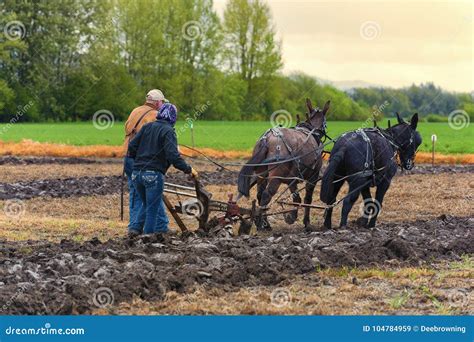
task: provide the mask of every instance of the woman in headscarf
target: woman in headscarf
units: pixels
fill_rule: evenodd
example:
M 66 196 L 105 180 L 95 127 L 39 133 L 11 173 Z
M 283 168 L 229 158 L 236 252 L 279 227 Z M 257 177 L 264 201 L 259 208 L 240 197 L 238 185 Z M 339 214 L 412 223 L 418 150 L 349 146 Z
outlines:
M 184 160 L 180 155 L 177 146 L 177 139 L 174 128 L 177 118 L 177 107 L 170 103 L 165 103 L 159 108 L 156 121 L 145 125 L 130 143 L 128 149 L 129 155 L 134 158 L 134 163 L 132 177 L 132 181 L 143 202 L 143 210 L 146 212 L 143 232 L 146 234 L 157 233 L 164 233 L 168 231 L 168 225 L 169 221 L 166 215 L 164 204 L 162 199 L 164 186 L 164 177 L 168 169 L 171 165 L 187 174 L 192 174 L 193 177 L 197 177 L 198 173 L 189 165 Z

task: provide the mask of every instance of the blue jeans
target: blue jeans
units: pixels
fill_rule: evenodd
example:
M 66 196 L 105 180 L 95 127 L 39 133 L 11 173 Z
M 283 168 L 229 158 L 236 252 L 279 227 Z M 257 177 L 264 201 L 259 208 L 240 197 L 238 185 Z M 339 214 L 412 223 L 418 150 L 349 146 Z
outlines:
M 135 188 L 133 184 L 131 179 L 132 175 L 134 159 L 129 157 L 125 157 L 124 162 L 124 168 L 127 178 L 129 193 L 129 207 L 130 219 L 128 227 L 129 232 L 137 232 L 141 234 L 143 231 L 143 226 L 145 222 L 145 212 L 141 198 Z
M 143 229 L 145 234 L 158 233 L 164 233 L 168 231 L 168 225 L 169 221 L 166 214 L 164 204 L 162 199 L 164 186 L 164 176 L 162 173 L 154 171 L 148 171 L 133 171 L 132 176 L 132 181 L 143 203 L 146 215 L 144 227 Z

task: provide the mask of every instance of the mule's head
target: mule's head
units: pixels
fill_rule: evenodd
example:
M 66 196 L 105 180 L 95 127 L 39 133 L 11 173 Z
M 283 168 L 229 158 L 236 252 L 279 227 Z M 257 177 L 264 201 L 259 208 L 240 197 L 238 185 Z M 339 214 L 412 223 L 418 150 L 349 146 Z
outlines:
M 310 124 L 313 128 L 319 129 L 325 132 L 326 128 L 326 113 L 328 112 L 330 105 L 330 101 L 327 101 L 323 109 L 315 108 L 312 105 L 311 100 L 307 97 L 306 102 L 306 103 L 308 110 L 306 122 Z
M 401 165 L 404 169 L 408 170 L 412 169 L 414 165 L 414 161 L 417 150 L 422 141 L 421 135 L 416 131 L 418 120 L 418 114 L 416 113 L 411 117 L 410 123 L 406 122 L 403 118 L 400 117 L 399 113 L 396 113 L 397 117 L 398 123 L 397 125 L 391 128 L 392 132 L 395 142 L 398 146 L 398 151 L 400 159 Z

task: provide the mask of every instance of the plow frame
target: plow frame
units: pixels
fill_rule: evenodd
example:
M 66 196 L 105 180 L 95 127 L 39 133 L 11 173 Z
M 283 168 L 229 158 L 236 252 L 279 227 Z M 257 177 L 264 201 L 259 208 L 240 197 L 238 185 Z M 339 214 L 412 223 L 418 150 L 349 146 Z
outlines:
M 188 232 L 188 228 L 179 215 L 186 215 L 191 216 L 183 202 L 179 201 L 177 205 L 172 205 L 170 199 L 164 194 L 168 193 L 193 198 L 195 198 L 199 204 L 199 214 L 195 216 L 198 222 L 198 229 L 208 232 L 210 228 L 211 220 L 218 224 L 224 225 L 240 221 L 239 233 L 248 234 L 258 214 L 256 204 L 256 200 L 252 200 L 252 208 L 240 207 L 233 199 L 233 195 L 229 193 L 227 202 L 212 199 L 212 194 L 206 190 L 199 180 L 194 178 L 194 187 L 186 186 L 165 182 L 163 200 L 168 210 L 173 217 L 182 232 Z M 284 210 L 276 212 L 263 212 L 261 216 L 273 216 L 290 212 L 294 209 L 289 210 Z M 218 215 L 211 216 L 215 213 Z
M 264 211 L 259 213 L 256 204 L 256 200 L 253 200 L 251 208 L 241 207 L 233 200 L 233 195 L 229 193 L 227 202 L 212 199 L 212 194 L 205 189 L 201 182 L 197 179 L 193 177 L 194 187 L 165 182 L 165 186 L 163 196 L 163 200 L 168 210 L 173 217 L 182 232 L 188 232 L 188 228 L 179 215 L 194 216 L 198 222 L 198 229 L 208 233 L 212 220 L 214 224 L 226 225 L 240 221 L 239 234 L 248 234 L 258 215 L 267 217 L 289 213 L 298 208 L 307 208 L 323 210 L 329 206 L 321 205 L 296 203 L 279 200 L 275 202 L 283 207 L 281 211 L 268 212 L 269 207 Z M 166 193 L 178 195 L 196 199 L 199 208 L 197 216 L 189 212 L 185 204 L 180 201 L 174 206 L 166 195 Z M 283 209 L 284 206 L 294 207 L 291 209 Z M 211 216 L 215 213 L 217 215 Z

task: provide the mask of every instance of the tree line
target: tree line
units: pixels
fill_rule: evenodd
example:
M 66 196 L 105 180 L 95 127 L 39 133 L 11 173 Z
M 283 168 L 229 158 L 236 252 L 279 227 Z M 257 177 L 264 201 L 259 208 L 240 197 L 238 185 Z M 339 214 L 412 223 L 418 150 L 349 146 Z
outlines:
M 390 115 L 395 111 L 446 114 L 455 109 L 464 108 L 473 114 L 472 98 L 467 94 L 450 94 L 430 84 L 401 89 L 357 89 L 347 92 L 320 83 L 313 77 L 300 73 L 284 76 L 280 42 L 277 40 L 269 6 L 261 0 L 228 0 L 222 19 L 214 10 L 212 0 L 84 0 L 28 1 L 4 0 L 0 3 L 0 83 L 0 121 L 71 121 L 90 120 L 96 111 L 105 110 L 112 112 L 117 120 L 124 120 L 132 109 L 143 102 L 146 91 L 153 88 L 162 89 L 169 100 L 176 104 L 182 113 L 190 115 L 198 110 L 201 119 L 218 120 L 267 120 L 274 111 L 284 109 L 294 114 L 303 112 L 304 98 L 309 97 L 319 105 L 330 99 L 333 104 L 330 115 L 334 120 L 360 120 L 370 117 L 376 113 Z
M 429 121 L 443 121 L 442 117 L 447 115 L 455 110 L 463 110 L 472 118 L 474 118 L 474 96 L 467 93 L 452 93 L 445 91 L 431 83 L 415 85 L 400 89 L 384 88 L 357 88 L 349 92 L 350 96 L 363 107 L 375 103 L 382 103 L 387 101 L 384 110 L 387 113 L 411 113 L 418 112 L 423 117 Z

